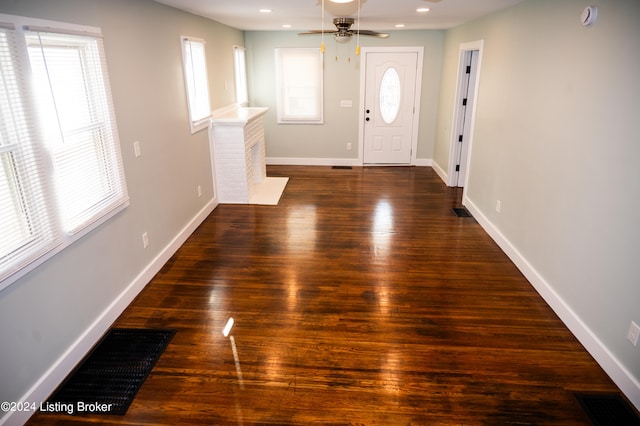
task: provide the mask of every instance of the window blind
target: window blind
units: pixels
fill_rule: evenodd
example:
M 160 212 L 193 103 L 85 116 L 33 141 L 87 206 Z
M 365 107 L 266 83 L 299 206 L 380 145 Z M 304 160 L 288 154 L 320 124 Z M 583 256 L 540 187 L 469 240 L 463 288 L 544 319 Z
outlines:
M 56 232 L 53 214 L 55 210 L 53 200 L 45 184 L 49 165 L 46 157 L 42 156 L 36 145 L 35 123 L 31 120 L 29 98 L 26 94 L 25 69 L 17 60 L 17 53 L 15 41 L 15 32 L 10 25 L 0 25 L 0 227 L 2 234 L 0 241 L 0 281 L 11 275 L 59 245 L 61 240 Z
M 319 48 L 280 48 L 275 50 L 276 58 L 277 112 L 278 123 L 323 123 L 323 63 L 322 54 Z
M 129 204 L 101 34 L 58 22 L 52 28 L 23 26 L 30 18 L 2 16 L 12 18 L 14 22 L 0 23 L 0 231 L 0 291 L 8 285 L 103 222 Z
M 248 94 L 246 68 L 245 47 L 234 46 L 234 57 L 236 92 L 236 102 L 241 105 L 245 105 L 248 101 Z
M 210 105 L 204 40 L 195 39 L 182 36 L 183 61 L 188 103 L 192 133 L 208 126 L 208 120 L 211 114 Z
M 72 235 L 78 232 L 101 216 L 117 208 L 128 200 L 110 91 L 104 58 L 102 39 L 98 37 L 55 32 L 26 31 L 25 36 L 32 71 L 37 113 L 40 118 L 43 140 L 50 154 L 54 172 L 54 179 L 60 217 L 64 230 Z

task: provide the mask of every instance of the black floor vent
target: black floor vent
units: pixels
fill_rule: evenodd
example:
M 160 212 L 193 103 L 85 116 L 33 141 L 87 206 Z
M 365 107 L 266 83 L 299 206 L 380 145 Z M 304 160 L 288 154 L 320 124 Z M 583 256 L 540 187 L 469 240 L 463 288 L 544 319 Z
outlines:
M 469 211 L 464 208 L 452 208 L 453 211 L 457 217 L 472 217 L 472 216 L 469 212 Z
M 332 166 L 332 169 L 342 169 L 351 170 L 352 168 L 352 166 Z
M 147 377 L 175 334 L 175 330 L 135 329 L 111 329 L 92 351 L 43 406 L 45 411 L 52 413 L 77 415 L 88 414 L 101 414 L 124 415 Z
M 630 405 L 618 394 L 575 394 L 575 396 L 587 414 L 594 426 L 640 426 L 640 418 Z

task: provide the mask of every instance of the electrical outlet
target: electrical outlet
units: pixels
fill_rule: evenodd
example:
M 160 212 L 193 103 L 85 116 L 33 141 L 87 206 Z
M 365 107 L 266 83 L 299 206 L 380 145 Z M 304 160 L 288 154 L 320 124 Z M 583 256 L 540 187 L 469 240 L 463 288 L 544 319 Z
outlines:
M 139 157 L 141 156 L 140 143 L 139 141 L 134 141 L 134 143 L 133 144 L 135 157 Z
M 197 193 L 198 197 L 201 197 L 202 195 L 202 189 L 200 185 L 198 185 L 197 188 Z
M 346 145 L 346 149 L 350 151 L 352 150 L 352 143 L 347 143 Z
M 500 213 L 501 209 L 501 202 L 502 201 L 498 200 L 497 199 L 495 209 L 497 213 Z
M 146 232 L 145 231 L 142 235 L 143 248 L 147 248 L 149 245 L 148 233 Z
M 637 346 L 638 341 L 640 336 L 640 326 L 633 321 L 632 320 L 627 334 L 627 338 L 628 340 L 634 347 Z

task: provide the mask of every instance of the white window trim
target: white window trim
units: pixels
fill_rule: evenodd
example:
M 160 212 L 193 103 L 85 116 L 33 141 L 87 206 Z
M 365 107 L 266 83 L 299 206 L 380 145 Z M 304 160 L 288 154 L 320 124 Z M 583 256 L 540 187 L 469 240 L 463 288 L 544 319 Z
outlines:
M 53 217 L 55 230 L 59 238 L 58 242 L 49 250 L 13 271 L 0 281 L 0 292 L 8 287 L 74 243 L 113 218 L 129 206 L 129 199 L 125 188 L 125 197 L 120 204 L 113 206 L 111 210 L 105 212 L 88 225 L 72 233 L 66 231 L 57 217 Z M 26 42 L 24 36 L 24 31 L 29 28 L 52 32 L 59 32 L 67 34 L 86 35 L 96 37 L 102 37 L 102 32 L 100 28 L 82 25 L 4 14 L 0 14 L 0 22 L 12 24 L 13 28 L 16 32 L 16 42 L 18 46 L 20 60 L 27 64 L 27 71 L 29 60 L 26 51 Z M 116 140 L 117 152 L 119 157 L 121 156 L 120 142 Z M 116 139 L 118 134 L 114 117 L 113 122 Z M 105 74 L 106 83 L 109 88 L 108 74 Z M 50 186 L 50 182 L 46 182 L 45 186 Z M 57 212 L 53 212 L 53 216 L 57 216 Z M 32 96 L 29 92 L 28 96 Z
M 49 251 L 14 272 L 0 283 L 0 292 L 44 263 L 48 260 L 88 234 L 92 231 L 110 220 L 129 206 L 129 200 L 99 218 L 90 225 L 72 235 L 68 235 L 63 239 L 61 244 L 59 244 Z
M 191 133 L 193 134 L 202 130 L 208 128 L 211 116 L 210 107 L 210 93 L 208 83 L 208 72 L 206 62 L 206 49 L 204 53 L 204 72 L 206 77 L 204 84 L 206 88 L 206 100 L 209 110 L 209 114 L 203 117 L 198 117 L 194 118 L 195 111 L 193 111 L 192 105 L 194 101 L 189 89 L 189 85 L 188 74 L 193 72 L 186 60 L 186 50 L 185 48 L 186 42 L 191 42 L 200 43 L 206 46 L 206 40 L 187 36 L 180 36 L 180 40 L 182 55 L 183 69 L 185 86 L 185 90 L 187 97 L 187 101 L 190 125 Z
M 324 91 L 323 86 L 323 55 L 320 48 L 275 48 L 275 62 L 277 101 L 277 122 L 280 124 L 323 124 L 323 118 L 324 104 L 323 95 Z M 284 94 L 286 87 L 282 73 L 282 55 L 293 52 L 305 52 L 317 54 L 318 62 L 318 81 L 315 82 L 317 112 L 315 115 L 301 116 L 291 115 L 286 112 Z
M 246 51 L 245 47 L 239 46 L 233 46 L 234 54 L 234 73 L 235 79 L 236 103 L 240 106 L 247 106 L 249 102 L 246 63 Z M 242 52 L 242 64 L 238 64 L 238 52 Z

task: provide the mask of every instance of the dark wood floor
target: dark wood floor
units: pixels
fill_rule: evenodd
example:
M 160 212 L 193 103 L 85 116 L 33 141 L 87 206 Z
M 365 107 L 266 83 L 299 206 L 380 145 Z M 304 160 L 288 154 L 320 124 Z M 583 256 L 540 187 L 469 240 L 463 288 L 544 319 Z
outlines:
M 73 424 L 85 422 L 168 425 L 197 424 L 305 424 L 318 423 L 379 425 L 502 424 L 569 425 L 590 424 L 573 396 L 573 391 L 618 392 L 617 388 L 473 218 L 458 218 L 450 210 L 460 202 L 461 190 L 447 188 L 430 168 L 360 168 L 337 170 L 326 167 L 269 167 L 268 175 L 291 177 L 279 206 L 220 205 L 151 282 L 115 324 L 120 327 L 175 328 L 176 335 L 125 416 L 73 417 L 37 413 L 30 424 Z M 223 337 L 222 330 L 230 316 L 236 320 L 230 337 Z

